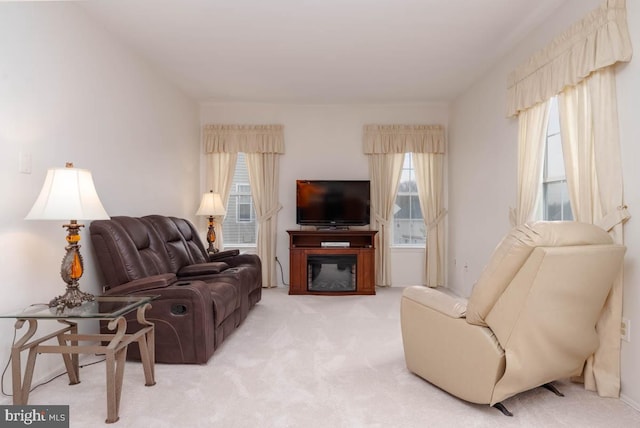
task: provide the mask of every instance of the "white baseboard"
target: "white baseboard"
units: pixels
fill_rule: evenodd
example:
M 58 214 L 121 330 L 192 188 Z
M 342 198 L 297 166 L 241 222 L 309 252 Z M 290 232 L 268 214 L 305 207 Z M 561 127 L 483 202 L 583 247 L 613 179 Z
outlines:
M 633 400 L 624 394 L 621 394 L 620 398 L 621 400 L 622 401 L 631 407 L 638 411 L 640 411 L 640 403 L 637 402 Z

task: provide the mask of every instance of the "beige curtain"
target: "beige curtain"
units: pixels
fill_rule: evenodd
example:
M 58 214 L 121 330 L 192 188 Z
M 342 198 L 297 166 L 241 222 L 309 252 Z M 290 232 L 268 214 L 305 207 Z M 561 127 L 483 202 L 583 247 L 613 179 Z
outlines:
M 206 164 L 205 179 L 206 187 L 205 192 L 211 190 L 215 193 L 220 194 L 226 210 L 232 181 L 234 175 L 237 157 L 237 153 L 206 153 Z M 216 239 L 214 246 L 218 249 L 224 249 L 224 238 L 223 229 L 221 225 L 224 220 L 224 218 L 215 219 L 218 224 L 216 227 Z
M 606 0 L 600 6 L 556 38 L 547 46 L 509 75 L 507 115 L 514 116 L 558 94 L 564 154 L 572 208 L 577 220 L 597 223 L 610 231 L 616 242 L 623 242 L 622 222 L 627 215 L 623 200 L 615 90 L 614 63 L 631 60 L 632 50 L 627 24 L 625 0 Z M 600 396 L 619 397 L 620 378 L 619 351 L 622 292 L 622 272 L 613 287 L 597 326 L 601 345 L 586 365 L 583 375 L 586 388 L 596 390 Z
M 279 185 L 278 170 L 279 153 L 247 153 L 247 165 L 258 224 L 257 252 L 263 261 L 274 261 L 276 256 L 277 214 L 282 207 L 279 201 L 278 193 Z M 263 262 L 262 277 L 262 283 L 265 288 L 277 287 L 277 280 L 275 264 L 271 262 Z
M 444 183 L 444 153 L 413 153 L 413 158 L 419 195 L 420 206 L 422 211 L 427 232 L 426 258 L 425 269 L 426 286 L 433 287 L 443 286 L 445 278 L 444 272 L 445 268 L 444 251 L 445 225 L 444 220 L 445 216 L 443 187 Z
M 262 275 L 263 287 L 277 287 L 275 263 L 277 236 L 277 213 L 281 207 L 278 194 L 279 184 L 279 155 L 284 153 L 284 127 L 280 125 L 240 125 L 210 124 L 203 127 L 203 142 L 205 154 L 207 158 L 207 183 L 214 189 L 222 189 L 221 194 L 226 195 L 223 199 L 226 204 L 229 194 L 237 153 L 242 152 L 246 154 L 253 200 L 258 222 L 257 253 L 262 262 Z
M 376 286 L 391 286 L 391 264 L 390 260 L 391 236 L 391 228 L 390 220 L 392 219 L 395 202 L 395 198 L 399 184 L 404 157 L 404 153 L 393 153 L 389 154 L 373 154 L 369 156 L 369 167 L 371 179 L 371 207 L 372 217 L 371 226 L 373 230 L 377 230 L 375 250 L 376 276 Z
M 442 220 L 446 212 L 443 207 L 443 186 L 442 179 L 445 148 L 444 128 L 440 125 L 365 125 L 363 132 L 363 141 L 364 153 L 369 155 L 369 166 L 372 185 L 372 210 L 373 214 L 372 227 L 378 231 L 376 238 L 376 283 L 380 286 L 391 286 L 391 265 L 390 261 L 391 243 L 391 230 L 390 226 L 405 153 L 433 155 L 441 155 L 440 159 L 424 159 L 416 169 L 421 168 L 422 182 L 419 186 L 419 196 L 427 226 L 427 245 L 423 267 L 426 271 L 427 284 L 437 284 L 444 275 L 444 238 L 439 234 L 444 233 Z M 433 237 L 428 236 L 430 228 L 436 233 Z
M 574 87 L 566 88 L 558 97 L 563 149 L 571 204 L 574 217 L 577 221 L 598 224 L 610 231 L 616 243 L 623 244 L 622 222 L 628 217 L 623 202 L 623 188 L 619 140 L 615 80 L 615 72 L 611 66 L 597 71 Z M 587 362 L 583 375 L 586 389 L 597 390 L 601 396 L 618 397 L 620 388 L 620 345 L 619 330 L 622 317 L 623 278 L 622 272 L 614 283 L 597 326 L 601 346 Z
M 521 112 L 518 117 L 519 123 L 518 148 L 517 205 L 515 211 L 510 212 L 510 221 L 512 226 L 521 225 L 533 219 L 539 194 L 542 171 L 544 147 L 549 110 L 549 101 L 548 100 Z

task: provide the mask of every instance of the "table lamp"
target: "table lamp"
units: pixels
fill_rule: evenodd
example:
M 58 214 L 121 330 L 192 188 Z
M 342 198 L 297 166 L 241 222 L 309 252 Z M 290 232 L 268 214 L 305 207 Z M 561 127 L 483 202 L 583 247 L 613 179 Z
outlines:
M 74 168 L 72 163 L 67 163 L 65 168 L 53 168 L 48 170 L 44 184 L 38 197 L 33 206 L 25 218 L 29 220 L 69 220 L 68 224 L 62 225 L 68 232 L 66 239 L 67 243 L 66 252 L 61 265 L 61 275 L 67 286 L 64 294 L 53 299 L 49 302 L 49 306 L 63 311 L 65 307 L 72 308 L 80 305 L 85 301 L 90 301 L 94 299 L 94 295 L 80 291 L 78 281 L 83 273 L 83 259 L 80 253 L 80 238 L 79 231 L 83 224 L 78 224 L 78 220 L 110 219 L 99 199 L 93 181 L 91 172 L 87 170 Z
M 227 213 L 222 202 L 221 196 L 217 193 L 213 193 L 213 190 L 207 193 L 202 196 L 201 203 L 195 215 L 208 216 L 208 231 L 206 236 L 207 238 L 208 246 L 207 253 L 217 253 L 219 250 L 213 246 L 216 239 L 214 220 L 214 216 L 223 216 Z

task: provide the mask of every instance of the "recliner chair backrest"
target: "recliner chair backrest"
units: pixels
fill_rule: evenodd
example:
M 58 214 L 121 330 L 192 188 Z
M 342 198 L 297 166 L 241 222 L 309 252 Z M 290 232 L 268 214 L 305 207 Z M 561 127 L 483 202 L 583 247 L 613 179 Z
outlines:
M 536 222 L 522 225 L 513 229 L 500 243 L 495 250 L 488 264 L 484 269 L 473 289 L 468 304 L 466 317 L 468 323 L 486 326 L 485 318 L 532 253 L 536 247 L 557 247 L 583 245 L 603 245 L 612 243 L 611 237 L 602 229 L 595 225 L 575 222 Z
M 193 263 L 204 263 L 209 261 L 207 253 L 202 241 L 198 236 L 198 232 L 192 223 L 185 219 L 174 217 L 169 217 L 177 227 L 183 238 L 188 251 L 193 259 Z
M 97 220 L 92 222 L 90 226 L 91 241 L 103 274 L 106 288 L 116 286 L 134 280 L 165 273 L 170 273 L 171 264 L 164 244 L 155 230 L 146 222 L 139 218 L 123 216 L 115 216 L 108 220 Z
M 154 228 L 160 236 L 166 247 L 171 265 L 172 273 L 177 273 L 182 268 L 189 265 L 206 262 L 202 254 L 190 247 L 193 245 L 193 237 L 189 231 L 188 233 L 191 242 L 191 246 L 187 241 L 184 235 L 172 218 L 159 215 L 149 215 L 141 218 L 150 223 L 150 227 Z M 188 221 L 183 220 L 184 224 Z M 186 225 L 182 224 L 183 229 Z
M 600 245 L 584 245 L 536 248 L 502 294 L 486 317 L 486 322 L 506 354 L 506 368 L 503 376 L 494 388 L 492 401 L 499 401 L 518 392 L 559 379 L 569 378 L 580 374 L 586 359 L 595 352 L 599 345 L 596 325 L 600 317 L 608 294 L 619 270 L 625 253 L 625 246 L 610 244 Z

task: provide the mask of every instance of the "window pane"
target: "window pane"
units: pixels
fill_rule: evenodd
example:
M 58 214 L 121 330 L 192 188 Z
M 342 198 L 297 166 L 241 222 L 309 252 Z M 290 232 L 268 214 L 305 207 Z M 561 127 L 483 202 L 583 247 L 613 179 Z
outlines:
M 231 192 L 227 206 L 227 214 L 224 221 L 223 226 L 225 246 L 228 247 L 236 245 L 255 245 L 257 240 L 257 229 L 255 221 L 255 213 L 251 196 L 251 188 L 249 182 L 247 165 L 244 153 L 239 153 L 231 188 Z
M 562 220 L 562 182 L 553 182 L 544 184 L 545 202 L 545 220 L 552 221 L 557 221 Z
M 252 220 L 252 207 L 251 196 L 243 195 L 237 195 L 237 220 L 240 222 L 247 222 Z
M 393 241 L 394 245 L 418 245 L 423 246 L 426 241 L 426 232 L 419 201 L 419 197 L 417 191 L 417 184 L 415 180 L 415 172 L 413 168 L 412 156 L 409 152 L 405 157 L 394 210 L 394 224 Z
M 557 135 L 551 136 L 547 139 L 547 151 L 546 178 L 565 178 L 565 173 L 564 162 L 560 134 L 555 134 Z
M 551 221 L 568 221 L 573 219 L 569 200 L 566 180 L 547 183 L 543 184 L 544 198 L 544 220 Z
M 560 120 L 557 105 L 557 99 L 553 98 L 550 102 L 549 119 L 547 126 L 543 175 L 542 180 L 542 220 L 553 221 L 572 220 L 573 218 L 570 206 L 562 148 L 562 143 L 560 131 Z

